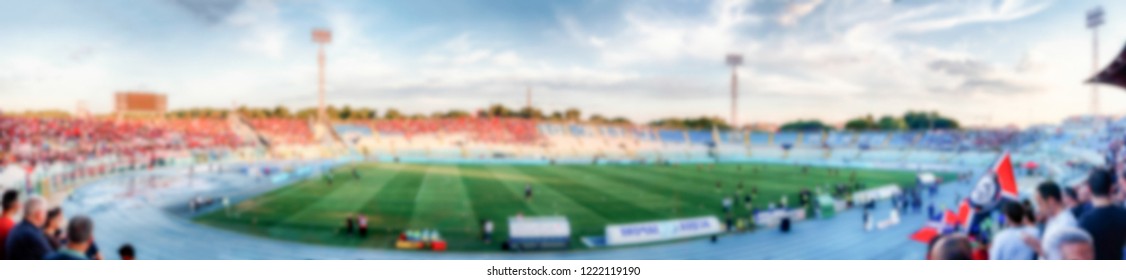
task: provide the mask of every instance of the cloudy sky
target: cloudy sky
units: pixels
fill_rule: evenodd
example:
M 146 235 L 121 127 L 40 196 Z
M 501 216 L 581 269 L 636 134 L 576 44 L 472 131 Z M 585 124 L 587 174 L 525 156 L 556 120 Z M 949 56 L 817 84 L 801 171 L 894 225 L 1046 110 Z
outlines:
M 938 110 L 971 125 L 1024 125 L 1049 122 L 1090 111 L 1090 88 L 1082 83 L 1091 70 L 1091 34 L 1084 26 L 1084 11 L 1102 4 L 1108 23 L 1101 29 L 1100 64 L 1109 63 L 1126 39 L 1126 1 L 1062 0 L 946 0 L 693 0 L 619 1 L 597 0 L 537 1 L 513 0 L 395 1 L 113 0 L 0 0 L 0 101 L 0 110 L 72 109 L 82 100 L 95 112 L 110 111 L 114 91 L 136 89 L 167 93 L 170 108 L 232 105 L 305 107 L 316 103 L 316 45 L 310 41 L 312 27 L 332 28 L 335 40 L 328 46 L 328 103 L 425 113 L 453 108 L 472 109 L 495 103 L 522 107 L 525 87 L 533 87 L 534 105 L 550 111 L 569 107 L 642 121 L 668 116 L 729 115 L 729 70 L 724 64 L 725 53 L 743 53 L 746 63 L 738 69 L 741 91 L 739 122 L 778 122 L 799 118 L 819 118 L 833 123 L 864 114 L 901 113 L 910 109 Z M 1126 91 L 1102 86 L 1102 112 L 1126 113 Z

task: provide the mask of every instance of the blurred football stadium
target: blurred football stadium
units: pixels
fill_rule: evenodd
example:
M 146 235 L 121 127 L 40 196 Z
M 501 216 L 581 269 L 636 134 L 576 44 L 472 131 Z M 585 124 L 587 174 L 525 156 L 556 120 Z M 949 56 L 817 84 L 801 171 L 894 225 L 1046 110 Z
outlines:
M 4 193 L 4 217 L 61 239 L 61 218 L 88 217 L 96 226 L 88 258 L 127 246 L 145 259 L 924 259 L 934 257 L 932 246 L 945 236 L 972 236 L 974 259 L 985 254 L 993 237 L 1014 224 L 998 209 L 1020 204 L 1031 224 L 1045 219 L 1036 189 L 1054 181 L 1072 195 L 1067 207 L 1082 208 L 1092 188 L 1087 177 L 1094 172 L 1126 172 L 1126 116 L 1099 113 L 1098 90 L 1093 90 L 1091 112 L 1044 124 L 996 125 L 991 120 L 968 125 L 929 104 L 944 103 L 945 108 L 988 107 L 988 118 L 1005 107 L 974 97 L 949 95 L 964 90 L 1032 88 L 1000 85 L 1007 74 L 967 59 L 925 61 L 931 75 L 980 74 L 996 78 L 922 83 L 907 88 L 941 92 L 940 103 L 912 99 L 903 106 L 885 105 L 883 87 L 897 78 L 866 72 L 860 80 L 880 81 L 837 87 L 837 80 L 783 81 L 803 93 L 740 96 L 741 75 L 760 75 L 742 91 L 779 87 L 771 68 L 806 56 L 716 52 L 714 68 L 730 72 L 709 80 L 693 73 L 698 64 L 667 71 L 707 86 L 683 86 L 662 75 L 595 87 L 584 80 L 616 75 L 580 70 L 544 73 L 581 81 L 488 77 L 425 90 L 451 91 L 458 95 L 427 95 L 427 111 L 437 104 L 456 104 L 430 114 L 399 112 L 402 91 L 415 95 L 415 84 L 394 85 L 357 94 L 334 88 L 326 65 L 383 56 L 354 51 L 365 47 L 353 29 L 341 28 L 342 59 L 333 60 L 334 30 L 326 28 L 303 28 L 301 44 L 316 46 L 316 82 L 312 82 L 311 48 L 299 60 L 271 55 L 273 61 L 301 61 L 302 68 L 283 68 L 271 90 L 303 82 L 296 100 L 255 87 L 236 88 L 257 94 L 223 101 L 176 92 L 200 92 L 195 82 L 161 84 L 171 88 L 96 93 L 112 110 L 91 110 L 82 98 L 74 110 L 49 102 L 50 108 L 12 110 L 0 102 L 0 188 Z M 606 100 L 552 104 L 567 98 L 533 102 L 533 88 L 555 88 L 560 95 L 574 88 L 599 88 L 586 97 L 611 95 L 600 91 L 681 91 L 667 98 L 637 98 L 638 104 L 602 104 Z M 853 91 L 875 91 L 863 103 L 885 114 L 877 119 L 870 112 L 840 123 L 822 122 L 819 109 L 855 110 Z M 1122 53 L 1088 83 L 1123 86 L 1126 61 Z M 670 113 L 639 123 L 625 117 L 608 117 L 573 104 L 584 104 L 624 116 L 633 111 L 670 109 Z M 753 6 L 745 1 L 718 1 L 708 6 L 725 23 L 747 23 L 726 13 Z M 382 70 L 351 65 L 350 72 L 381 73 L 374 76 L 347 76 L 346 82 L 385 83 Z M 455 88 L 504 83 L 523 92 L 481 94 Z M 748 119 L 775 119 L 768 114 L 811 114 L 791 121 L 740 123 Z M 371 91 L 394 90 L 396 94 L 376 102 L 354 102 Z M 688 102 L 702 92 L 725 103 L 711 108 Z M 535 64 L 497 51 L 494 63 Z M 828 55 L 818 60 L 854 63 L 865 56 Z M 569 37 L 584 37 L 573 19 L 563 20 Z M 1089 29 L 1102 25 L 1102 8 L 1089 12 Z M 894 67 L 903 57 L 947 54 L 938 51 L 894 54 Z M 461 34 L 449 46 L 461 52 L 472 49 Z M 799 76 L 825 76 L 810 72 L 839 66 L 803 67 Z M 739 111 L 739 104 L 755 103 L 755 118 Z M 777 18 L 777 26 L 789 27 L 802 16 Z M 1022 59 L 1017 72 L 1036 70 L 1039 65 Z M 257 17 L 217 16 L 238 25 Z M 730 48 L 759 52 L 771 48 L 751 44 Z M 805 84 L 831 83 L 804 96 Z M 606 43 L 594 35 L 583 43 L 602 48 Z M 1126 191 L 1112 191 L 1113 202 L 1122 205 Z M 795 107 L 780 99 L 815 99 Z M 846 68 L 844 77 L 876 68 Z M 443 79 L 422 74 L 421 83 L 439 83 Z M 270 44 L 238 44 L 280 52 Z M 459 60 L 424 57 L 415 63 Z M 177 5 L 208 12 L 186 0 Z M 906 5 L 895 1 L 879 4 L 896 8 Z M 460 104 L 467 95 L 479 104 Z M 878 56 L 866 47 L 854 52 Z M 16 237 L 0 243 L 22 245 Z M 462 59 L 466 66 L 484 58 Z

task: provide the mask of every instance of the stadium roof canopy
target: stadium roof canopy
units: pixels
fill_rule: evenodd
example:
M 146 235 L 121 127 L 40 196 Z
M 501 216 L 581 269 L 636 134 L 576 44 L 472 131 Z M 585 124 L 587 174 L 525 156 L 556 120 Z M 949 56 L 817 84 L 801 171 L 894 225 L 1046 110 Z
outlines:
M 1091 83 L 1099 83 L 1113 85 L 1123 88 L 1126 88 L 1126 48 L 1124 48 L 1112 62 L 1112 63 L 1086 82 Z

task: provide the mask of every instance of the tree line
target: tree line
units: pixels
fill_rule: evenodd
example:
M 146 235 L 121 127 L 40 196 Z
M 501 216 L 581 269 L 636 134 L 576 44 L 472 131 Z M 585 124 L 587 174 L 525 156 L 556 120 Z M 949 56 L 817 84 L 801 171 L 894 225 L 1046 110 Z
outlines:
M 943 116 L 936 112 L 914 111 L 909 111 L 901 116 L 885 115 L 876 120 L 871 114 L 851 119 L 845 123 L 845 129 L 850 130 L 882 130 L 886 131 L 907 130 L 944 129 L 960 129 L 959 123 L 952 118 Z
M 885 115 L 877 119 L 871 114 L 850 119 L 844 125 L 844 130 L 861 131 L 890 131 L 913 130 L 940 129 L 960 129 L 959 122 L 950 117 L 944 116 L 936 112 L 914 111 L 908 111 L 901 116 Z M 833 130 L 834 128 L 819 120 L 797 120 L 785 123 L 778 129 L 784 131 L 810 131 Z
M 721 130 L 728 130 L 732 128 L 728 123 L 721 118 L 717 117 L 701 116 L 702 117 L 686 118 L 665 118 L 653 121 L 648 124 L 651 126 L 664 128 L 681 129 L 688 129 L 699 130 L 717 128 Z

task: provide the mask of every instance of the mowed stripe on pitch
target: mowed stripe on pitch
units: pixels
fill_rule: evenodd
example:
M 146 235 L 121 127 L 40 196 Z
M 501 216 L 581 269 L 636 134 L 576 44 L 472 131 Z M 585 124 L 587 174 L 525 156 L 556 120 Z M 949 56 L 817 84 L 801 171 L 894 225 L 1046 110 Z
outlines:
M 300 235 L 302 239 L 329 239 L 339 235 L 339 229 L 343 228 L 344 222 L 348 217 L 356 215 L 368 200 L 376 195 L 398 172 L 398 168 L 394 166 L 365 165 L 358 170 L 361 179 L 356 179 L 352 176 L 350 167 L 337 168 L 334 173 L 334 183 L 331 187 L 326 184 L 320 184 L 321 188 L 331 189 L 331 192 L 320 196 L 287 218 L 284 222 L 269 229 L 270 235 Z M 340 239 L 338 243 L 353 244 L 358 242 L 349 239 Z M 292 202 L 297 203 L 310 200 L 301 200 Z
M 462 182 L 466 188 L 472 209 L 479 219 L 488 219 L 494 221 L 494 231 L 496 236 L 507 236 L 507 218 L 520 213 L 531 216 L 538 214 L 524 203 L 523 198 L 512 193 L 486 167 L 477 165 L 459 165 L 463 174 L 473 174 L 469 176 L 461 176 Z
M 500 174 L 507 174 L 512 177 L 501 181 L 511 191 L 522 197 L 525 184 L 531 184 L 533 188 L 533 198 L 525 203 L 534 211 L 541 215 L 561 215 L 567 217 L 575 234 L 580 236 L 585 235 L 602 234 L 604 226 L 610 222 L 607 218 L 568 197 L 552 188 L 546 187 L 545 180 L 541 177 L 529 176 L 520 172 L 511 166 L 494 165 L 486 168 L 491 171 Z
M 415 202 L 422 180 L 429 166 L 404 164 L 398 166 L 398 173 L 382 188 L 365 202 L 360 210 L 368 218 L 369 236 L 360 243 L 367 246 L 387 247 L 392 242 L 399 232 L 408 226 L 415 207 Z
M 653 193 L 662 196 L 661 201 L 647 201 L 642 203 L 652 203 L 662 205 L 669 215 L 682 217 L 687 216 L 710 215 L 715 214 L 713 210 L 721 207 L 721 197 L 702 192 L 701 189 L 706 189 L 707 185 L 701 185 L 696 182 L 656 173 L 650 171 L 651 167 L 633 170 L 629 167 L 608 167 L 604 168 L 588 167 L 582 169 L 590 172 L 632 187 L 639 190 Z
M 288 186 L 274 190 L 260 196 L 245 200 L 235 205 L 231 216 L 227 216 L 224 212 L 218 211 L 207 214 L 196 220 L 206 224 L 243 229 L 255 234 L 271 236 L 270 229 L 283 224 L 289 217 L 289 213 L 295 210 L 299 211 L 308 205 L 302 203 L 309 197 L 323 195 L 333 191 L 313 180 L 303 180 Z
M 744 182 L 744 191 L 749 193 L 756 185 L 759 190 L 759 195 L 755 197 L 755 205 L 761 208 L 766 206 L 770 203 L 779 201 L 782 196 L 786 196 L 791 204 L 797 202 L 797 194 L 800 189 L 805 186 L 792 183 L 784 183 L 782 177 L 791 176 L 780 170 L 772 170 L 768 172 L 778 172 L 769 175 L 766 170 L 760 170 L 757 176 L 751 171 L 747 171 L 751 176 L 743 177 L 713 170 L 709 170 L 705 167 L 703 171 L 698 171 L 694 168 L 687 168 L 683 166 L 677 169 L 663 170 L 656 171 L 660 174 L 696 181 L 699 185 L 703 186 L 700 191 L 713 193 L 719 200 L 724 195 L 736 194 L 738 182 Z M 715 188 L 716 181 L 721 183 L 721 188 Z
M 414 211 L 409 224 L 409 229 L 439 229 L 447 238 L 458 235 L 471 235 L 480 230 L 476 222 L 476 216 L 467 197 L 465 186 L 461 183 L 459 168 L 451 165 L 437 165 L 429 167 L 422 181 L 415 202 Z
M 611 221 L 617 223 L 642 221 L 662 218 L 660 211 L 653 208 L 640 206 L 630 200 L 636 198 L 653 199 L 649 197 L 644 197 L 646 194 L 629 189 L 595 176 L 575 171 L 565 166 L 521 166 L 516 169 L 529 176 L 539 176 L 547 179 L 545 185 L 565 195 Z
M 829 184 L 847 183 L 850 179 L 851 170 L 843 170 L 838 174 L 829 174 L 826 168 L 816 167 L 811 167 L 807 174 L 803 174 L 799 166 L 773 166 L 754 178 L 760 178 L 765 176 L 771 184 L 789 189 L 822 186 Z M 869 170 L 857 173 L 856 180 L 870 187 L 887 184 L 906 184 L 914 181 L 915 174 L 907 172 L 893 172 L 877 170 Z M 749 173 L 754 176 L 752 171 L 745 167 L 739 171 L 736 166 L 717 166 L 716 172 L 720 174 L 738 175 Z

